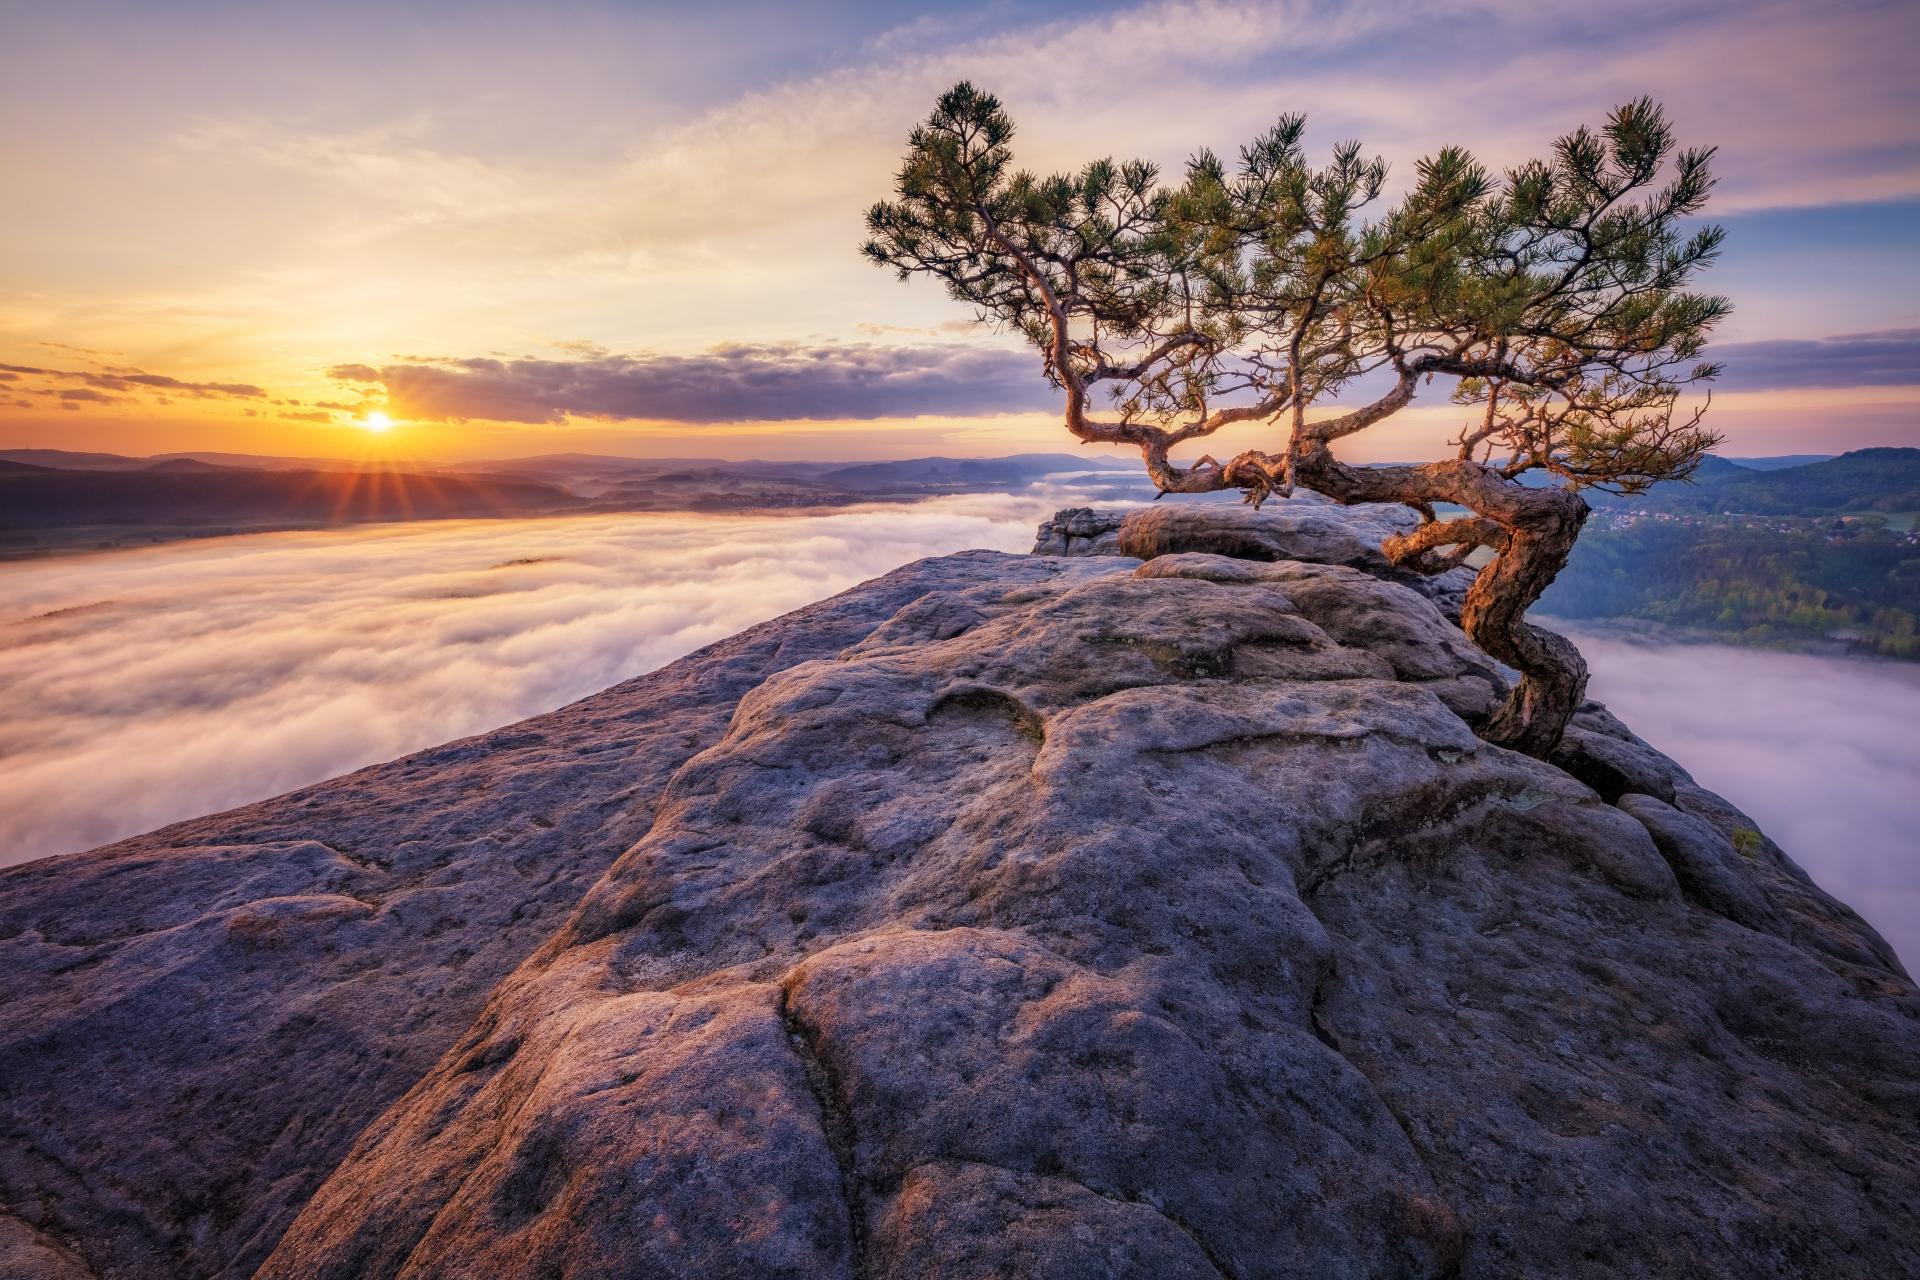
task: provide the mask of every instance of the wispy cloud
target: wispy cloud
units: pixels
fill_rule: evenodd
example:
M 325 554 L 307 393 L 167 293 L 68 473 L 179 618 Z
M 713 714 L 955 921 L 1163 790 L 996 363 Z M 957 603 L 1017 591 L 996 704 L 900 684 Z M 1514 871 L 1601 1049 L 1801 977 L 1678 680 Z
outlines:
M 1808 388 L 1844 388 L 1878 386 L 1920 386 L 1920 329 L 1901 329 L 1804 340 L 1771 340 L 1718 345 L 1709 350 L 1708 357 L 1726 364 L 1721 384 L 1732 390 L 1774 390 Z
M 1887 4 L 1723 6 L 1635 0 L 1576 17 L 1504 0 L 1447 0 L 1429 5 L 1167 0 L 982 31 L 980 22 L 906 21 L 836 67 L 771 83 L 745 82 L 729 101 L 635 136 L 615 163 L 490 150 L 425 109 L 333 131 L 272 114 L 200 121 L 174 142 L 328 180 L 331 238 L 344 245 L 397 236 L 422 247 L 449 234 L 499 255 L 559 257 L 587 270 L 748 269 L 767 245 L 845 235 L 849 219 L 883 187 L 906 129 L 953 79 L 969 77 L 1006 97 L 1021 125 L 1022 162 L 1051 168 L 1118 151 L 1176 164 L 1201 145 L 1232 149 L 1286 111 L 1307 110 L 1320 146 L 1354 135 L 1390 157 L 1401 176 L 1425 150 L 1464 141 L 1498 167 L 1545 151 L 1554 135 L 1645 92 L 1665 98 L 1689 141 L 1720 146 L 1720 211 L 1920 195 L 1920 154 L 1907 124 L 1920 102 L 1903 65 L 1920 20 Z M 1797 86 L 1848 85 L 1847 93 L 1781 89 L 1789 73 Z M 1724 55 L 1703 67 L 1698 50 L 1709 43 Z
M 70 370 L 7 364 L 0 364 L 0 373 L 57 381 L 78 381 L 88 388 L 117 392 L 158 391 L 203 398 L 265 398 L 268 392 L 257 384 L 232 382 L 196 382 L 134 368 L 106 366 L 89 370 Z M 64 399 L 104 399 L 98 396 L 61 392 Z
M 972 415 L 1048 408 L 1054 401 L 1032 355 L 985 346 L 889 347 L 868 344 L 788 345 L 725 345 L 694 356 L 591 354 L 579 359 L 421 358 L 376 367 L 356 363 L 333 366 L 328 375 L 345 383 L 381 385 L 395 413 L 410 419 L 553 423 L 568 417 L 694 423 L 804 420 L 860 420 L 940 414 Z

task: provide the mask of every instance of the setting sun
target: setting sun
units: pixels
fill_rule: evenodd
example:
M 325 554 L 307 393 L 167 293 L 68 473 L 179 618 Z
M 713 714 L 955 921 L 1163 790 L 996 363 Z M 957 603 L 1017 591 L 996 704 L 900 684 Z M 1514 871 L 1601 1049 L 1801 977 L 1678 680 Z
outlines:
M 392 419 L 386 413 L 377 411 L 367 413 L 362 423 L 366 430 L 377 433 L 383 433 L 389 430 L 393 425 Z

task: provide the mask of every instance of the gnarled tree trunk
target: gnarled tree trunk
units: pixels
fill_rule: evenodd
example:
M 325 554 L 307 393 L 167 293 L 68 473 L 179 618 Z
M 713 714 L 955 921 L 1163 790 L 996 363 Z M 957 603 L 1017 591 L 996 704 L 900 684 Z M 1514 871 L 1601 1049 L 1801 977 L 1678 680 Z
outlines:
M 1583 699 L 1589 674 L 1580 651 L 1564 637 L 1525 622 L 1523 615 L 1552 582 L 1565 563 L 1589 508 L 1582 498 L 1564 490 L 1535 491 L 1557 501 L 1541 503 L 1511 528 L 1506 546 L 1479 572 L 1462 606 L 1462 628 L 1487 653 L 1523 673 L 1521 681 L 1478 732 L 1485 740 L 1542 758 L 1557 747 L 1565 727 Z
M 1486 653 L 1522 673 L 1504 704 L 1477 730 L 1483 740 L 1541 758 L 1553 750 L 1584 695 L 1589 672 L 1576 647 L 1562 637 L 1526 622 L 1523 616 L 1563 568 L 1590 508 L 1577 493 L 1561 488 L 1529 489 L 1477 463 L 1457 459 L 1418 466 L 1359 468 L 1340 463 L 1322 443 L 1305 445 L 1294 462 L 1297 482 L 1342 503 L 1386 502 L 1410 505 L 1428 515 L 1428 522 L 1409 534 L 1389 540 L 1382 550 L 1397 563 L 1428 572 L 1454 567 L 1478 546 L 1492 549 L 1495 558 L 1480 570 L 1462 606 L 1461 627 Z M 1432 518 L 1432 503 L 1454 503 L 1475 513 L 1473 517 L 1445 522 Z M 1450 556 L 1435 555 L 1441 547 L 1453 548 Z

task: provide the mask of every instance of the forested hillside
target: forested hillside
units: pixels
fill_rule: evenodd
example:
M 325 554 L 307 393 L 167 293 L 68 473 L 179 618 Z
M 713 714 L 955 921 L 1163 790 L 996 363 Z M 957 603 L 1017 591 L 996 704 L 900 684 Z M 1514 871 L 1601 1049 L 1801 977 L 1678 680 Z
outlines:
M 1572 619 L 1625 618 L 1715 631 L 1747 644 L 1794 647 L 1838 645 L 1891 657 L 1920 658 L 1920 537 L 1875 519 L 1638 516 L 1622 518 L 1599 513 L 1577 545 L 1570 563 L 1541 601 L 1541 612 Z

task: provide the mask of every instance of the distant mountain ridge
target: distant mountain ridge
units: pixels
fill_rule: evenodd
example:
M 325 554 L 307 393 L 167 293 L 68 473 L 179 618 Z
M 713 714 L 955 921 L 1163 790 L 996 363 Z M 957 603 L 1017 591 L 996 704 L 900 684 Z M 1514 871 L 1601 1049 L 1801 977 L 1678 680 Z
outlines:
M 0 450 L 0 557 L 145 544 L 176 538 L 406 520 L 634 512 L 769 512 L 842 508 L 865 503 L 912 501 L 953 493 L 1013 491 L 1060 472 L 1123 474 L 1130 488 L 1144 487 L 1144 477 L 1133 462 L 1095 455 L 1029 454 L 984 459 L 929 457 L 873 463 L 726 461 L 715 459 L 648 459 L 576 454 L 444 464 L 351 462 L 205 453 L 144 458 L 53 450 Z
M 48 449 L 0 449 L 0 460 L 59 470 L 119 471 L 150 470 L 164 464 L 191 463 L 232 469 L 345 471 L 402 469 L 432 472 L 574 472 L 587 471 L 652 473 L 693 468 L 716 468 L 767 474 L 820 476 L 836 471 L 886 467 L 894 475 L 933 475 L 984 468 L 1008 471 L 1133 470 L 1139 465 L 1131 459 L 1102 455 L 1035 453 L 975 458 L 932 456 L 867 462 L 757 459 L 731 460 L 709 457 L 642 457 L 579 453 L 559 453 L 495 459 L 436 461 L 417 459 L 355 459 L 237 454 L 211 451 L 191 451 L 141 456 Z
M 189 473 L 197 474 L 226 473 L 252 469 L 228 464 L 214 463 L 191 457 L 173 457 L 160 460 L 137 469 L 142 472 Z
M 1878 447 L 1849 452 L 1823 461 L 1769 470 L 1757 470 L 1712 457 L 1690 484 L 1665 485 L 1637 497 L 1594 496 L 1595 505 L 1626 506 L 1672 513 L 1776 515 L 1817 515 L 1920 510 L 1920 448 Z
M 40 449 L 0 450 L 0 555 L 35 554 L 81 545 L 113 546 L 187 536 L 413 519 L 552 515 L 570 512 L 750 512 L 843 507 L 866 502 L 914 501 L 944 494 L 1019 491 L 1049 477 L 1072 475 L 1103 499 L 1149 497 L 1152 488 L 1135 460 L 1100 454 L 1032 453 L 993 458 L 924 457 L 852 463 L 626 457 L 575 453 L 439 464 L 281 458 L 219 453 L 179 453 L 146 458 Z M 1874 448 L 1795 465 L 1790 458 L 1740 460 L 1708 456 L 1692 483 L 1664 485 L 1645 495 L 1622 497 L 1589 491 L 1598 512 L 1791 517 L 1920 512 L 1920 448 Z
M 1722 460 L 1747 469 L 1764 471 L 1791 468 L 1830 460 L 1839 455 L 1827 454 L 1794 454 L 1756 457 L 1723 456 Z
M 1139 473 L 1134 459 L 1101 454 L 1035 453 L 975 458 L 932 456 L 859 462 L 744 460 L 565 453 L 449 462 L 302 458 L 195 451 L 141 457 L 48 449 L 0 449 L 0 461 L 61 471 L 202 471 L 212 468 L 265 471 L 397 471 L 439 475 L 516 476 L 558 485 L 580 496 L 597 497 L 615 485 L 662 476 L 697 472 L 815 482 L 836 490 L 889 491 L 898 487 L 985 486 L 1026 483 L 1041 475 L 1074 472 Z M 1708 456 L 1691 485 L 1668 485 L 1635 499 L 1595 495 L 1596 505 L 1626 502 L 1664 511 L 1743 511 L 1755 514 L 1802 514 L 1848 510 L 1910 511 L 1920 503 L 1920 448 L 1879 447 L 1838 455 L 1804 454 L 1763 457 Z
M 250 471 L 176 459 L 132 471 L 0 471 L 0 531 L 44 531 L 101 526 L 301 526 L 466 516 L 549 513 L 579 508 L 583 501 L 560 488 L 524 480 L 323 471 Z
M 367 469 L 373 463 L 339 458 L 272 456 L 199 451 L 140 456 L 47 449 L 0 449 L 0 461 L 18 462 L 59 470 L 84 471 L 135 471 L 152 469 L 163 464 L 192 463 L 234 470 L 330 470 L 349 471 Z M 382 468 L 437 469 L 437 465 L 422 461 L 393 460 L 377 463 Z

